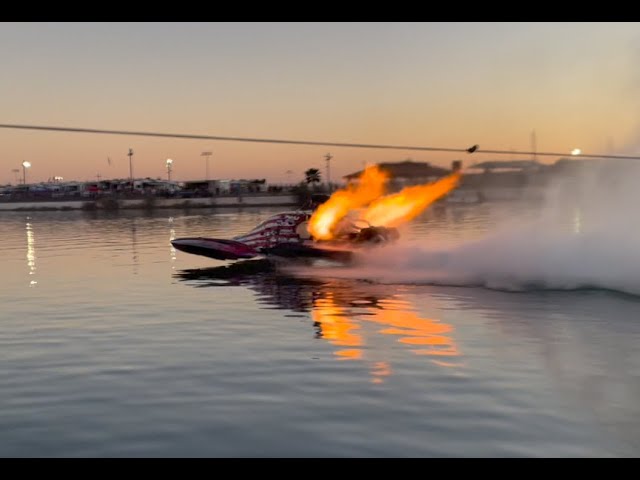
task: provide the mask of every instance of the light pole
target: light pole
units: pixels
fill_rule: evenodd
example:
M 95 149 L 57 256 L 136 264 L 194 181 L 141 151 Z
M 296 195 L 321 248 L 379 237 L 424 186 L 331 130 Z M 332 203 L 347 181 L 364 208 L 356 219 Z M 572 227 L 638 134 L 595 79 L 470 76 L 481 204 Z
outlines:
M 166 162 L 167 173 L 169 183 L 171 180 L 171 176 L 173 160 L 171 159 L 167 159 Z
M 212 152 L 208 151 L 206 151 L 201 153 L 201 156 L 205 156 L 206 158 L 206 176 L 205 180 L 209 181 L 209 158 L 212 154 Z
M 131 189 L 133 192 L 133 177 L 132 162 L 132 158 L 134 153 L 132 149 L 130 148 L 128 153 L 130 165 L 130 175 Z
M 18 177 L 20 170 L 18 169 L 11 169 L 12 173 L 14 173 L 15 181 L 16 184 L 20 183 L 19 182 L 19 177 Z
M 22 163 L 23 171 L 23 184 L 26 185 L 26 170 L 31 167 L 31 163 L 27 161 L 23 161 Z
M 334 157 L 329 153 L 327 153 L 324 158 L 325 158 L 326 162 L 327 178 L 327 184 L 329 191 L 331 191 L 330 168 L 330 160 Z

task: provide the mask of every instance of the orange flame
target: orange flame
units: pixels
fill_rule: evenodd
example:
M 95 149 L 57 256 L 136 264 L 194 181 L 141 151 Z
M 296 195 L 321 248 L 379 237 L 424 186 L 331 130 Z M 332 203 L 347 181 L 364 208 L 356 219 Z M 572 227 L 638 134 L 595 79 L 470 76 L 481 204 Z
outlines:
M 308 230 L 313 237 L 319 240 L 329 240 L 335 237 L 341 220 L 347 216 L 350 211 L 366 207 L 360 218 L 375 226 L 394 227 L 411 220 L 425 210 L 428 206 L 448 193 L 456 187 L 460 179 L 460 172 L 455 172 L 432 183 L 407 187 L 398 193 L 382 197 L 387 179 L 387 174 L 374 165 L 366 168 L 359 180 L 358 184 L 349 186 L 345 189 L 335 192 L 330 199 L 319 207 L 309 220 Z
M 432 203 L 448 193 L 457 186 L 460 178 L 460 172 L 455 172 L 432 183 L 407 187 L 400 192 L 383 197 L 373 202 L 366 210 L 363 215 L 363 219 L 367 221 L 372 225 L 391 227 L 397 226 L 414 218 L 418 215 Z
M 309 232 L 315 238 L 321 240 L 328 240 L 334 237 L 334 228 L 351 210 L 363 207 L 383 195 L 387 174 L 374 165 L 366 168 L 361 176 L 357 185 L 352 185 L 331 195 L 330 199 L 319 207 L 309 220 Z

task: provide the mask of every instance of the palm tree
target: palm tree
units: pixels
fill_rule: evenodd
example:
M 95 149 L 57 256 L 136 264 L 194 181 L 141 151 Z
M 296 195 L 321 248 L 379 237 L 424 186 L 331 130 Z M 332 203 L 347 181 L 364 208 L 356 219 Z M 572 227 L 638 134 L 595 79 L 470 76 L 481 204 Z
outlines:
M 305 172 L 305 180 L 307 184 L 318 183 L 322 182 L 321 181 L 321 175 L 319 169 L 313 168 L 311 168 L 306 171 Z

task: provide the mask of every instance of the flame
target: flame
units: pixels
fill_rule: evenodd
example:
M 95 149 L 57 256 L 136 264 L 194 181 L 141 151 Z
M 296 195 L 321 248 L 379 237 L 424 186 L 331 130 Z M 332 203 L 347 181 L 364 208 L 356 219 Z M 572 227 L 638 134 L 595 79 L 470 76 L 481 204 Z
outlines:
M 334 228 L 351 210 L 360 208 L 367 205 L 384 194 L 385 184 L 388 178 L 386 173 L 374 165 L 366 168 L 360 177 L 357 185 L 351 185 L 332 194 L 329 200 L 320 206 L 314 213 L 309 221 L 309 233 L 318 240 L 328 240 L 334 237 Z
M 411 220 L 421 213 L 431 204 L 448 193 L 457 186 L 461 176 L 459 171 L 455 172 L 432 183 L 407 187 L 397 193 L 383 196 L 385 184 L 388 178 L 386 173 L 374 165 L 366 168 L 360 178 L 357 185 L 350 185 L 345 189 L 335 192 L 330 199 L 319 207 L 310 219 L 308 228 L 309 232 L 316 240 L 329 240 L 335 237 L 341 220 L 345 218 L 351 211 L 367 207 L 359 217 L 374 226 L 394 227 Z
M 411 220 L 418 215 L 432 203 L 448 193 L 457 186 L 460 178 L 460 172 L 455 172 L 432 183 L 407 187 L 398 193 L 385 196 L 373 202 L 366 210 L 363 215 L 363 219 L 376 226 L 394 227 Z

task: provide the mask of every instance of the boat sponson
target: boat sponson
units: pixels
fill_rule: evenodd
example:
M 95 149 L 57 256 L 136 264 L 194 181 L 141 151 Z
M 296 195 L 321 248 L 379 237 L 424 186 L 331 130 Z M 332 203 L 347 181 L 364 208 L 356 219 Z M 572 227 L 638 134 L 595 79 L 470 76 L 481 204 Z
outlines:
M 171 240 L 171 244 L 178 250 L 188 253 L 207 257 L 222 260 L 248 259 L 257 256 L 259 253 L 251 247 L 243 243 L 237 241 L 225 239 L 216 239 L 200 237 L 193 237 L 191 238 L 180 238 Z

